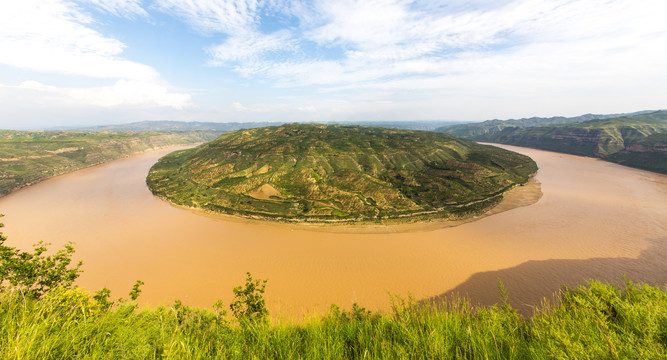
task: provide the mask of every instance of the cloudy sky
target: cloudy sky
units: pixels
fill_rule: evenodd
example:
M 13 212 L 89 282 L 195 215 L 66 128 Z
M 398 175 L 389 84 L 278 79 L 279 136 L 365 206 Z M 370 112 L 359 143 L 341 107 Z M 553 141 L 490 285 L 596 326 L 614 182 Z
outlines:
M 429 120 L 459 120 L 472 121 L 500 118 L 611 113 L 667 108 L 667 0 L 364 0 L 20 0 L 0 2 L 0 128 L 26 129 L 55 126 L 121 123 L 145 120 L 251 121 Z

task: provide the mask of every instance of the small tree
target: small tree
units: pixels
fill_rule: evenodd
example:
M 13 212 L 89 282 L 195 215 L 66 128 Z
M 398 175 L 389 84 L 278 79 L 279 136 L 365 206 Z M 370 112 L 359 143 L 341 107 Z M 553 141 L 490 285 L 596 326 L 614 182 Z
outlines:
M 93 298 L 101 307 L 105 309 L 109 309 L 113 306 L 114 302 L 109 300 L 111 295 L 110 289 L 109 289 L 105 287 L 100 290 L 95 292 Z
M 254 280 L 250 272 L 247 272 L 245 287 L 238 286 L 233 289 L 235 295 L 234 299 L 230 305 L 230 309 L 235 317 L 239 320 L 248 320 L 252 321 L 265 319 L 268 315 L 268 311 L 265 306 L 265 301 L 263 297 L 267 280 Z
M 58 287 L 70 288 L 81 271 L 80 268 L 83 264 L 80 260 L 75 267 L 70 268 L 74 251 L 71 241 L 53 255 L 45 256 L 49 243 L 40 242 L 34 245 L 34 252 L 24 252 L 13 247 L 9 247 L 4 244 L 7 238 L 0 233 L 0 286 L 8 282 L 11 286 L 19 289 L 32 298 L 39 298 L 51 289 Z M 0 228 L 5 225 L 0 223 Z
M 132 289 L 129 294 L 130 297 L 132 301 L 136 301 L 140 294 L 142 290 L 139 288 L 146 283 L 140 280 L 137 280 L 135 284 L 133 285 Z

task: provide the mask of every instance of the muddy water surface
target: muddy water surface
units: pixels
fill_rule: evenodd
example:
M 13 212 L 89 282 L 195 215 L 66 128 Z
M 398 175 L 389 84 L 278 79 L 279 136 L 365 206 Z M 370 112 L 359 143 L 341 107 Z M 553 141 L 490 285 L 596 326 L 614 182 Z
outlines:
M 371 309 L 387 309 L 390 303 L 388 292 L 405 296 L 409 293 L 418 299 L 438 298 L 456 292 L 469 293 L 473 301 L 487 304 L 497 301 L 497 279 L 504 281 L 513 304 L 528 313 L 533 304 L 557 290 L 563 284 L 580 284 L 590 277 L 617 282 L 623 273 L 633 280 L 659 284 L 667 284 L 667 176 L 632 169 L 594 159 L 521 148 L 507 147 L 532 157 L 541 167 L 536 177 L 544 194 L 536 204 L 507 211 L 459 226 L 434 230 L 379 234 L 335 233 L 306 230 L 279 225 L 210 217 L 172 206 L 152 196 L 144 181 L 149 168 L 165 151 L 148 153 L 51 179 L 0 199 L 0 208 L 9 245 L 26 248 L 40 240 L 51 242 L 56 248 L 70 240 L 76 243 L 76 256 L 84 261 L 84 272 L 77 283 L 91 290 L 109 287 L 114 295 L 126 297 L 137 278 L 146 282 L 140 300 L 147 305 L 170 304 L 177 298 L 190 305 L 209 306 L 219 298 L 228 304 L 232 296 L 231 289 L 243 282 L 246 270 L 259 278 L 268 278 L 267 299 L 270 312 L 284 316 L 299 316 L 317 311 L 324 312 L 332 302 L 347 308 L 355 301 Z

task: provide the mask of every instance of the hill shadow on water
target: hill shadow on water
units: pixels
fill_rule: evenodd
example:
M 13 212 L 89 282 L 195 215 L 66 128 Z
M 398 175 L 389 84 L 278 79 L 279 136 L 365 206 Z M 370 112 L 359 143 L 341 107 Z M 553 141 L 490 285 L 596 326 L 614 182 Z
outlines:
M 500 270 L 477 273 L 471 276 L 467 281 L 444 293 L 419 301 L 420 304 L 432 304 L 436 306 L 443 301 L 463 296 L 468 298 L 473 305 L 489 306 L 501 302 L 499 283 L 501 281 L 508 295 L 509 302 L 524 318 L 532 315 L 535 307 L 539 306 L 543 299 L 556 300 L 560 289 L 564 286 L 575 288 L 581 285 L 585 285 L 588 280 L 594 280 L 612 284 L 621 285 L 628 280 L 638 283 L 664 287 L 667 283 L 667 238 L 662 238 L 649 240 L 651 246 L 645 250 L 636 258 L 621 257 L 613 258 L 593 258 L 581 260 L 565 259 L 557 259 L 526 262 L 515 267 Z

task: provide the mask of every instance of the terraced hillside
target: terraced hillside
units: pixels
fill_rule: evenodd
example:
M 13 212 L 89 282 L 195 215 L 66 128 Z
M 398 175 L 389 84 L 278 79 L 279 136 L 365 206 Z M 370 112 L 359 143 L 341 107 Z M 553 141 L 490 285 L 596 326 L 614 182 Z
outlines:
M 336 221 L 385 219 L 411 216 L 446 217 L 481 211 L 498 202 L 503 192 L 514 185 L 524 183 L 538 168 L 530 158 L 512 152 L 439 133 L 355 126 L 333 125 L 291 124 L 226 133 L 211 142 L 195 148 L 176 152 L 162 158 L 150 171 L 147 182 L 154 194 L 177 204 L 226 213 L 290 220 Z
M 610 161 L 626 165 L 663 173 L 667 173 L 667 144 L 665 134 L 667 130 L 667 111 L 659 111 L 650 113 L 606 119 L 585 121 L 580 123 L 547 125 L 524 128 L 515 126 L 505 127 L 498 132 L 472 136 L 468 137 L 475 140 L 515 145 L 601 158 Z
M 214 139 L 220 132 L 203 131 L 175 132 L 102 132 L 98 133 L 63 131 L 28 131 L 0 130 L 0 196 L 51 177 L 144 151 L 174 145 L 199 143 Z
M 435 129 L 435 131 L 447 133 L 457 137 L 472 139 L 478 139 L 481 141 L 487 137 L 492 137 L 506 128 L 526 128 L 556 124 L 577 123 L 593 120 L 598 120 L 651 113 L 653 111 L 640 111 L 635 113 L 623 114 L 589 114 L 573 117 L 565 117 L 559 116 L 546 118 L 542 117 L 537 117 L 503 120 L 489 120 L 477 123 L 469 123 L 448 125 Z

